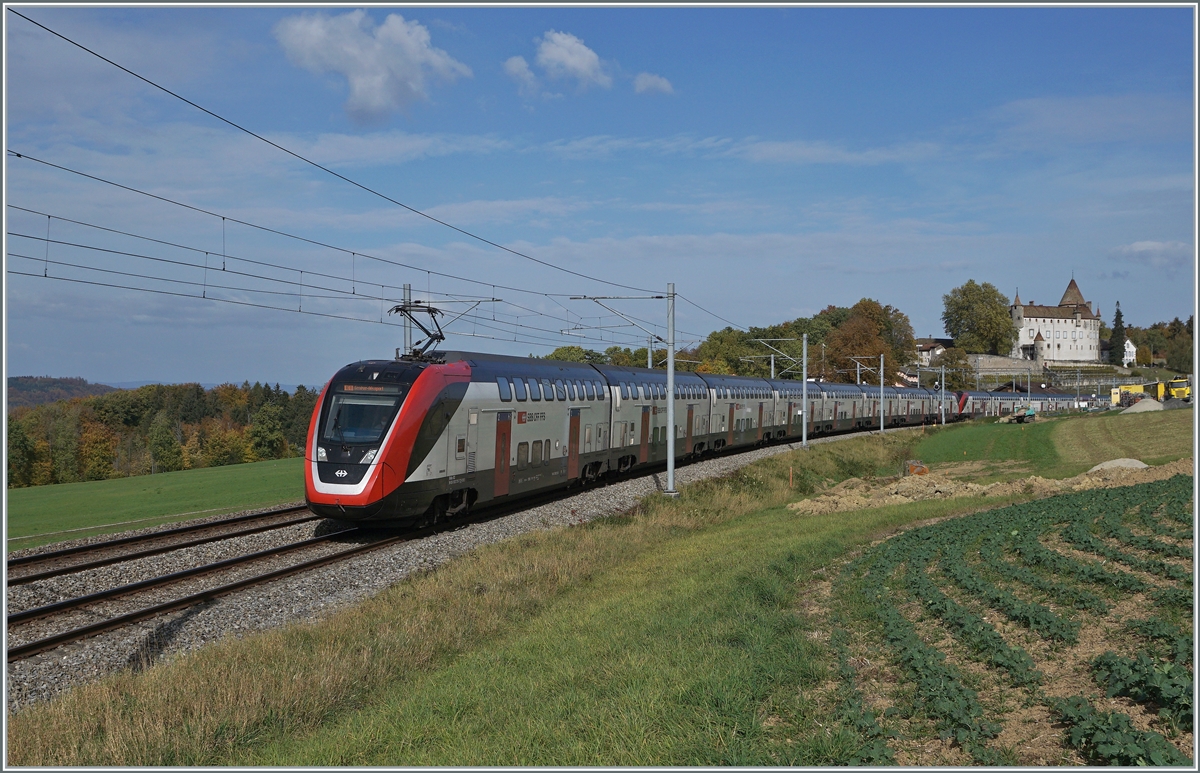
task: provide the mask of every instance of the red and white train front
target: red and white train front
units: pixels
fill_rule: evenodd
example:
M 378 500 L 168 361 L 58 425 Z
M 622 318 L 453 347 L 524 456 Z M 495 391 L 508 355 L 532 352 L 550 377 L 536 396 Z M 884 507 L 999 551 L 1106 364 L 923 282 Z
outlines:
M 435 477 L 405 482 L 442 433 L 446 409 L 452 414 L 470 379 L 470 369 L 465 363 L 435 364 L 410 361 L 371 360 L 344 366 L 326 386 L 314 409 L 307 438 L 305 474 L 306 498 L 309 508 L 318 515 L 344 520 L 399 523 L 416 521 L 428 512 L 435 499 L 446 492 L 446 481 Z

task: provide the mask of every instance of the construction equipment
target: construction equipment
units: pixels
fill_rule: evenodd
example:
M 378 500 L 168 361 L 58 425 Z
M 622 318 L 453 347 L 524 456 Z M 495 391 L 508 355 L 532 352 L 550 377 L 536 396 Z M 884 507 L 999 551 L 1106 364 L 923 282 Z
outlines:
M 1166 383 L 1166 391 L 1168 396 L 1175 399 L 1180 399 L 1190 401 L 1192 394 L 1191 376 L 1178 376 Z
M 1024 411 L 1020 410 L 1015 411 L 1012 418 L 1017 423 L 1025 423 L 1034 421 L 1036 412 L 1033 406 L 1029 404 Z

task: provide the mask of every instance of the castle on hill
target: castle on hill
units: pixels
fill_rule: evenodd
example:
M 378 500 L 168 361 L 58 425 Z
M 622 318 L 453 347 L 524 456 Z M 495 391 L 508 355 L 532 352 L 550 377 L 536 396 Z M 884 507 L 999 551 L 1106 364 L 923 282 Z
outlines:
M 1095 364 L 1101 361 L 1101 342 L 1099 337 L 1101 322 L 1098 310 L 1094 309 L 1092 303 L 1085 300 L 1073 277 L 1057 306 L 1048 306 L 1022 303 L 1018 292 L 1010 309 L 1014 326 L 1018 333 L 1010 357 L 1035 361 L 1046 365 L 1065 364 Z

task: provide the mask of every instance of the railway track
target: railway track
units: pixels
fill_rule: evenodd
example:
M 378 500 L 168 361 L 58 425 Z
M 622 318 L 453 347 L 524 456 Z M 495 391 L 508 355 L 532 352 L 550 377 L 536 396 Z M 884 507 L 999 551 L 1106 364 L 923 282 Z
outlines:
M 319 519 L 304 507 L 293 507 L 179 527 L 152 533 L 127 537 L 25 556 L 7 561 L 6 584 L 10 587 L 34 582 L 48 578 L 150 556 L 231 538 L 250 535 Z
M 244 589 L 348 559 L 401 542 L 418 540 L 438 533 L 462 528 L 472 523 L 493 519 L 538 503 L 541 497 L 502 507 L 492 508 L 420 529 L 397 533 L 354 527 L 224 559 L 218 561 L 14 612 L 6 617 L 10 644 L 6 660 L 11 663 L 70 643 L 200 604 Z M 119 557 L 108 556 L 40 572 L 38 577 L 19 584 L 29 584 L 36 580 L 184 548 L 221 539 L 257 533 L 319 519 L 312 515 L 249 528 L 224 531 L 220 536 L 178 540 L 170 546 L 157 546 L 124 552 Z M 365 539 L 361 544 L 298 561 L 195 590 L 171 593 L 164 601 L 153 598 L 172 586 L 184 585 L 196 579 L 272 561 L 288 554 L 310 550 L 340 540 Z M 124 599 L 120 611 L 104 610 L 105 603 Z M 122 539 L 101 544 L 105 548 L 130 545 L 130 540 Z M 294 508 L 270 513 L 275 516 L 307 510 Z M 32 636 L 26 632 L 35 622 L 42 631 Z M 78 555 L 89 551 L 72 549 L 55 553 Z M 139 604 L 129 602 L 149 595 L 155 600 Z M 224 526 L 251 518 L 244 517 L 221 522 Z M 174 537 L 196 529 L 171 530 Z
M 7 616 L 9 647 L 7 655 L 9 664 L 74 642 L 177 611 L 291 575 L 302 573 L 402 542 L 413 541 L 476 523 L 495 519 L 560 499 L 564 492 L 555 491 L 472 512 L 441 523 L 399 534 L 355 527 L 221 559 L 206 564 L 39 605 L 31 605 Z M 190 526 L 24 557 L 9 562 L 10 573 L 16 567 L 18 576 L 9 578 L 9 587 L 34 584 L 43 580 L 231 538 L 248 536 L 320 519 L 305 508 L 290 508 Z M 654 469 L 619 475 L 605 483 L 617 483 L 637 477 L 657 475 L 662 470 Z M 357 540 L 361 543 L 341 550 L 328 550 L 327 545 L 338 541 Z M 300 561 L 282 562 L 282 557 L 308 551 L 320 553 Z M 203 576 L 215 580 L 197 589 L 196 581 Z M 247 574 L 246 570 L 260 563 L 270 567 Z

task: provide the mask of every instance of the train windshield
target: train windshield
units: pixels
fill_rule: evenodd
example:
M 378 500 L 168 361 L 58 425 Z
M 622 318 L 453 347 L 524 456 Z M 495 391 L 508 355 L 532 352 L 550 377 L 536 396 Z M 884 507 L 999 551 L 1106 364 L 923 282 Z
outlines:
M 322 438 L 326 443 L 355 444 L 376 443 L 381 439 L 389 424 L 401 399 L 401 394 L 379 395 L 351 394 L 335 394 L 329 407 Z

